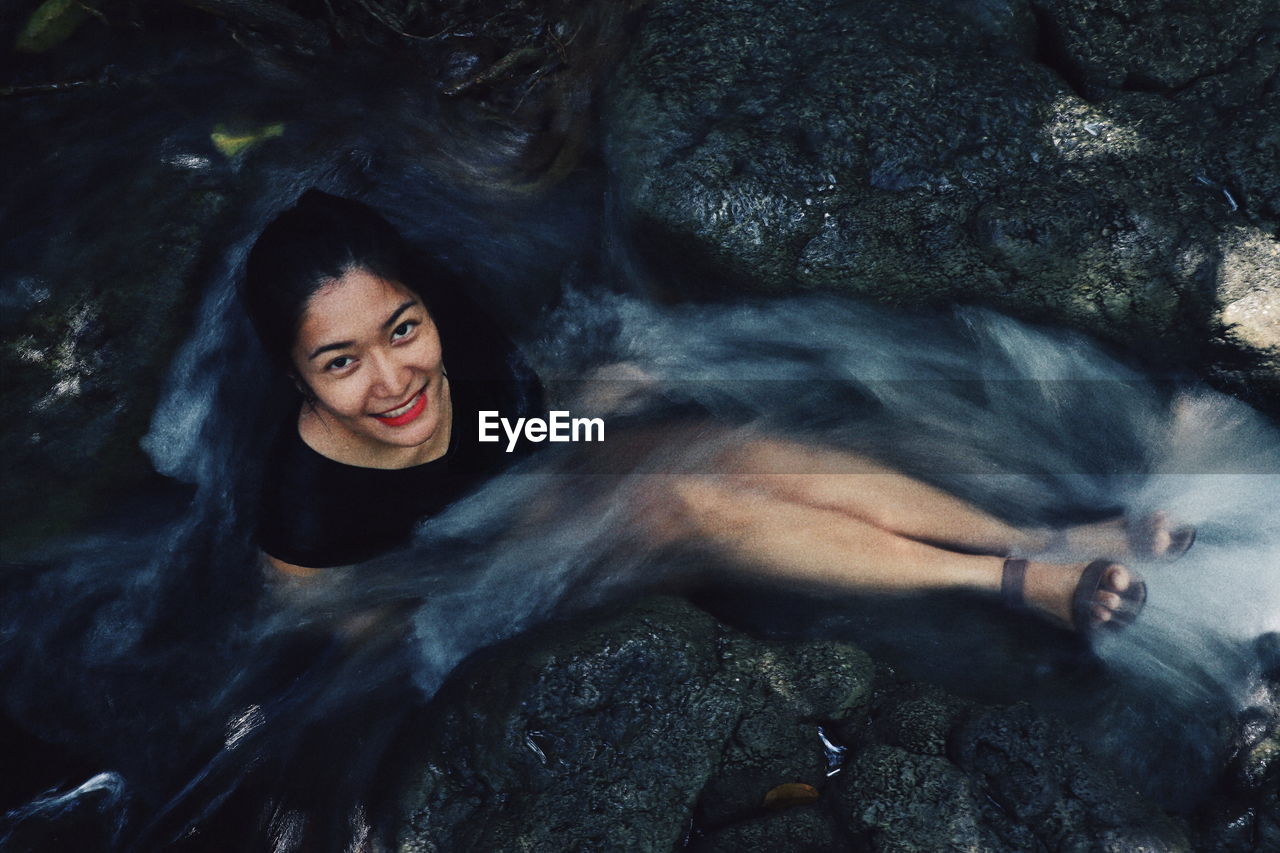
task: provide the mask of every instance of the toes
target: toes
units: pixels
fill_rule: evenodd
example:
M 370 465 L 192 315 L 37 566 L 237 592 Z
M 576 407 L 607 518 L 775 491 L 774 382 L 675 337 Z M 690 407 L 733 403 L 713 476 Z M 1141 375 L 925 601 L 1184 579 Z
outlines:
M 1111 620 L 1113 616 L 1113 611 L 1096 602 L 1092 609 L 1092 615 L 1095 621 L 1100 622 L 1107 622 Z
M 1109 611 L 1113 611 L 1117 610 L 1122 606 L 1123 600 L 1119 594 L 1112 592 L 1100 591 L 1095 595 L 1094 599 L 1095 611 L 1099 606 Z
M 1109 568 L 1103 578 L 1102 586 L 1117 593 L 1122 593 L 1128 590 L 1133 581 L 1133 576 L 1125 566 L 1116 564 Z
M 1130 546 L 1136 555 L 1151 559 L 1176 559 L 1190 544 L 1188 528 L 1184 526 L 1176 529 L 1171 528 L 1168 512 L 1161 510 L 1156 510 L 1143 517 L 1131 537 Z

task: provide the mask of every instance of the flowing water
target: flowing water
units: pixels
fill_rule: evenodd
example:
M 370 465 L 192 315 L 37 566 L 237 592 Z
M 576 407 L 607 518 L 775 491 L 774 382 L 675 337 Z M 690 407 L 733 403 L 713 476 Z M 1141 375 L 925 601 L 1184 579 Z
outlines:
M 244 182 L 259 188 L 236 216 L 208 272 L 195 327 L 172 364 L 144 446 L 158 471 L 190 487 L 138 505 L 125 524 L 49 546 L 7 584 L 3 605 L 7 711 L 44 742 L 70 746 L 87 771 L 82 784 L 50 790 L 5 818 L 9 842 L 73 816 L 86 838 L 141 851 L 182 838 L 199 850 L 189 827 L 276 803 L 263 829 L 281 852 L 316 837 L 339 846 L 367 832 L 370 816 L 355 804 L 377 800 L 386 755 L 402 727 L 464 657 L 551 616 L 631 592 L 661 569 L 665 554 L 639 547 L 626 519 L 678 471 L 707 472 L 717 450 L 745 436 L 782 434 L 868 453 L 1017 522 L 1036 523 L 1160 509 L 1200 530 L 1196 546 L 1177 564 L 1142 565 L 1151 595 L 1141 622 L 1097 651 L 1127 687 L 1080 729 L 1172 804 L 1189 802 L 1220 751 L 1209 730 L 1221 713 L 1248 705 L 1256 673 L 1248 643 L 1280 623 L 1280 431 L 1241 403 L 1180 378 L 1137 373 L 1078 335 L 1031 327 L 979 309 L 920 316 L 893 314 L 827 296 L 733 305 L 662 307 L 582 281 L 555 311 L 524 324 L 527 350 L 558 407 L 586 414 L 605 382 L 581 380 L 602 365 L 626 363 L 621 387 L 632 425 L 658 423 L 673 409 L 709 413 L 727 426 L 690 445 L 683 431 L 582 489 L 561 449 L 534 457 L 421 527 L 412 548 L 306 587 L 264 584 L 251 539 L 253 504 L 270 435 L 289 404 L 288 388 L 270 374 L 234 298 L 234 278 L 255 232 L 303 186 L 355 192 L 393 212 L 408 236 L 481 261 L 490 305 L 502 319 L 527 318 L 545 300 L 529 270 L 597 240 L 590 209 L 571 198 L 554 198 L 495 238 L 492 222 L 421 163 L 435 115 L 396 92 L 373 108 L 335 82 L 325 110 L 294 117 L 295 145 Z M 784 628 L 899 648 L 905 662 L 959 688 L 982 653 L 994 675 L 1028 665 L 997 648 L 968 648 L 909 601 L 866 633 L 856 597 L 834 595 Z M 228 175 L 241 167 L 212 159 L 194 120 L 180 132 L 150 126 L 157 114 L 141 110 L 114 156 L 144 148 L 159 184 L 177 171 Z M 274 117 L 282 102 L 241 93 L 207 105 Z M 1070 716 L 1080 697 L 1075 688 L 1037 697 Z M 332 115 L 376 113 L 385 119 L 337 131 Z M 86 133 L 85 150 L 70 160 L 90 164 L 100 140 Z M 932 639 L 954 640 L 954 653 L 939 659 Z M 106 215 L 100 209 L 77 222 L 82 231 Z
M 97 796 L 121 838 L 144 846 L 183 829 L 267 767 L 288 768 L 264 790 L 286 800 L 325 778 L 325 803 L 356 802 L 378 783 L 379 748 L 462 659 L 551 615 L 622 594 L 653 573 L 655 555 L 624 539 L 626 511 L 678 470 L 704 472 L 711 450 L 741 436 L 782 433 L 871 453 L 1018 521 L 1035 522 L 1117 506 L 1135 514 L 1159 508 L 1200 528 L 1196 547 L 1177 564 L 1145 567 L 1151 603 L 1135 628 L 1099 648 L 1110 667 L 1140 679 L 1139 698 L 1114 707 L 1094 732 L 1114 745 L 1151 725 L 1140 697 L 1159 697 L 1160 713 L 1171 720 L 1195 719 L 1180 710 L 1247 703 L 1252 665 L 1246 640 L 1280 628 L 1280 531 L 1280 433 L 1242 404 L 1206 389 L 1154 381 L 1120 365 L 1081 337 L 1031 328 L 992 313 L 967 309 L 952 316 L 901 317 L 833 298 L 801 298 L 730 307 L 654 307 L 634 298 L 576 296 L 567 300 L 529 349 L 556 402 L 581 412 L 583 364 L 628 363 L 630 407 L 646 396 L 691 401 L 732 425 L 692 455 L 687 441 L 655 444 L 641 469 L 595 480 L 592 489 L 567 488 L 562 453 L 535 457 L 421 527 L 413 547 L 364 568 L 334 572 L 322 583 L 270 590 L 257 606 L 217 606 L 237 584 L 255 588 L 243 489 L 246 448 L 258 449 L 265 394 L 274 393 L 260 371 L 226 276 L 207 295 L 200 325 L 177 360 L 145 445 L 159 470 L 194 481 L 197 496 L 183 518 L 155 530 L 78 544 L 27 591 L 21 631 L 43 659 L 79 682 L 63 699 L 90 717 L 95 695 L 119 695 L 139 715 L 124 741 L 101 746 L 103 772 L 73 791 L 55 792 L 28 805 L 29 814 L 63 811 L 76 798 Z M 190 607 L 193 591 L 209 597 L 198 639 L 166 623 L 156 590 L 168 590 L 165 608 Z M 282 850 L 301 837 L 297 809 L 280 811 L 272 827 Z M 316 771 L 319 737 L 363 738 L 335 760 L 333 743 Z M 841 635 L 840 607 L 826 609 L 815 630 Z M 930 630 L 912 623 L 909 607 L 893 630 L 900 639 Z M 368 614 L 375 626 L 338 640 L 355 614 Z M 348 808 L 340 808 L 329 832 L 349 835 Z M 958 674 L 972 663 L 959 656 L 932 666 Z M 1207 742 L 1191 765 L 1204 769 L 1214 749 Z M 550 507 L 533 522 L 525 518 L 529 506 Z M 58 710 L 52 723 L 74 729 Z

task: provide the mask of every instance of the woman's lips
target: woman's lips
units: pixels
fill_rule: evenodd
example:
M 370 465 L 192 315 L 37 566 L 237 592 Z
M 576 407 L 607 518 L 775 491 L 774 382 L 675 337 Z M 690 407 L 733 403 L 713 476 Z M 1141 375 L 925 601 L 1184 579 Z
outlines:
M 383 424 L 394 427 L 406 425 L 420 416 L 426 408 L 425 386 L 410 402 L 391 410 L 387 413 L 371 415 Z

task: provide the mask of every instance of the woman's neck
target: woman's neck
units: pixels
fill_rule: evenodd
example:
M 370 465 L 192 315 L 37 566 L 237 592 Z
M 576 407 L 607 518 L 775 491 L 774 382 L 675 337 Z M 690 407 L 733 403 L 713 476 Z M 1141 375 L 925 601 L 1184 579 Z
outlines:
M 320 455 L 337 462 L 351 466 L 380 469 L 403 469 L 426 463 L 444 457 L 450 445 L 453 423 L 452 395 L 446 378 L 442 398 L 441 426 L 429 440 L 419 445 L 405 447 L 376 441 L 352 432 L 334 419 L 326 416 L 323 409 L 303 404 L 297 420 L 298 434 L 305 444 Z

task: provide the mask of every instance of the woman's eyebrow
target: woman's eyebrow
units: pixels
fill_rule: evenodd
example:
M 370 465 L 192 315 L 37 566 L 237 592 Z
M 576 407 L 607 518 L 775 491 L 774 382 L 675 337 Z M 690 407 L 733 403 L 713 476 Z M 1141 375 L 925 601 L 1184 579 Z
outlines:
M 354 346 L 354 341 L 341 341 L 320 346 L 308 356 L 308 360 L 312 360 L 319 355 L 329 351 L 348 348 Z M 383 330 L 390 328 L 405 311 L 419 304 L 418 300 L 412 299 L 400 305 L 382 325 Z
M 312 360 L 322 353 L 333 350 L 343 349 L 354 346 L 354 341 L 341 341 L 320 346 L 308 356 L 308 360 Z
M 412 299 L 405 302 L 398 307 L 382 325 L 382 329 L 388 329 L 392 327 L 397 319 L 408 309 L 418 304 L 418 300 Z

